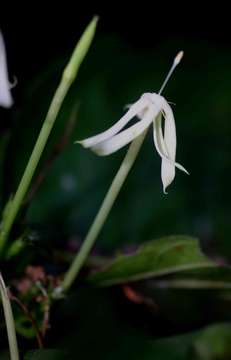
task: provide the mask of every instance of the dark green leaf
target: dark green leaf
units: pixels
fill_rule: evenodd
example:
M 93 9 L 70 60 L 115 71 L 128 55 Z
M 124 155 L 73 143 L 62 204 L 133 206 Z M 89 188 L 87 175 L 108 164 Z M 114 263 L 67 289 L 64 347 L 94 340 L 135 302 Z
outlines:
M 225 267 L 212 267 L 200 269 L 196 269 L 191 271 L 187 271 L 178 273 L 173 276 L 163 279 L 159 279 L 152 282 L 152 286 L 156 288 L 167 289 L 171 288 L 174 289 L 214 289 L 218 290 L 231 289 L 231 268 L 227 266 Z
M 196 353 L 199 357 L 200 360 L 211 360 L 226 359 L 230 359 L 231 353 L 230 343 L 231 341 L 231 325 L 227 323 L 228 324 L 219 324 L 211 326 L 198 333 L 198 337 L 194 343 L 194 348 Z
M 199 331 L 190 333 L 185 335 L 181 335 L 155 341 L 152 343 L 152 347 L 155 354 L 158 359 L 165 359 L 178 360 L 182 359 L 193 360 L 219 360 L 230 359 L 231 352 L 230 350 L 231 332 L 231 328 L 230 324 L 226 323 L 221 323 L 215 325 L 209 326 Z
M 163 275 L 181 272 L 181 271 L 205 268 L 214 266 L 214 263 L 203 254 L 201 250 L 197 239 L 187 236 L 168 236 L 170 237 L 161 238 L 147 243 L 138 250 L 135 254 L 118 256 L 113 262 L 104 269 L 90 276 L 89 279 L 92 283 L 99 285 L 111 285 L 146 279 Z

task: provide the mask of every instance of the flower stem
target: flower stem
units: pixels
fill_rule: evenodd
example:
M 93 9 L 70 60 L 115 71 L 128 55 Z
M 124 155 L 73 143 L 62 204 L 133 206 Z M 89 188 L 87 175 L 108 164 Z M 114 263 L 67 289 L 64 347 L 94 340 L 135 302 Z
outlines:
M 66 291 L 70 288 L 78 274 L 83 264 L 90 252 L 93 246 L 98 235 L 101 230 L 114 203 L 124 183 L 129 172 L 135 161 L 143 142 L 147 132 L 146 129 L 139 137 L 132 142 L 122 163 L 109 189 L 97 214 L 84 240 L 80 249 L 65 276 L 61 287 L 57 288 L 53 295 L 54 297 L 62 295 L 62 291 Z M 162 93 L 168 81 L 176 67 L 180 62 L 183 56 L 183 51 L 180 51 L 176 56 L 170 69 L 160 89 L 158 94 Z
M 67 291 L 70 287 L 74 281 L 91 249 L 94 244 L 97 237 L 102 228 L 113 205 L 126 179 L 128 174 L 134 163 L 144 140 L 146 133 L 146 131 L 136 139 L 132 142 L 122 163 L 109 189 L 97 214 L 80 249 L 65 276 L 61 287 L 63 291 Z
M 6 324 L 9 347 L 11 360 L 19 360 L 19 354 L 16 335 L 14 321 L 11 305 L 10 301 L 4 281 L 0 272 L 0 291 L 2 302 L 5 319 Z
M 64 71 L 59 85 L 55 93 L 46 117 L 35 145 L 25 170 L 17 190 L 8 210 L 6 215 L 3 219 L 0 235 L 0 253 L 2 252 L 5 246 L 9 233 L 27 192 L 36 169 L 56 119 L 65 97 L 71 85 L 75 79 L 81 64 L 88 51 L 93 39 L 95 32 L 98 18 L 94 17 L 84 32 L 77 45 Z

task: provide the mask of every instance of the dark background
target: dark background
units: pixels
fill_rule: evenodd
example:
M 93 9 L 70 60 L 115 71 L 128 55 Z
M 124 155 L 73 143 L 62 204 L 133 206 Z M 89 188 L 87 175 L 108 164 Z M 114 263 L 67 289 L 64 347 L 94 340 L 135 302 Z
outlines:
M 169 2 L 165 3 L 157 2 L 142 4 L 123 3 L 96 5 L 93 1 L 90 5 L 68 2 L 53 7 L 51 2 L 35 4 L 21 2 L 20 8 L 5 3 L 0 16 L 1 26 L 8 44 L 9 58 L 14 70 L 25 75 L 31 74 L 55 56 L 72 50 L 78 36 L 93 15 L 99 15 L 101 19 L 98 29 L 98 36 L 113 34 L 119 36 L 131 46 L 139 51 L 145 48 L 156 49 L 160 43 L 178 38 L 184 48 L 191 41 L 208 43 L 212 46 L 230 48 L 230 27 L 228 15 L 228 9 L 222 1 L 216 6 L 212 4 L 208 5 L 196 2 L 185 4 L 178 2 Z M 195 58 L 200 54 L 194 54 Z
M 125 149 L 108 158 L 99 158 L 87 151 L 73 145 L 74 140 L 90 136 L 108 127 L 122 115 L 124 105 L 135 100 L 145 91 L 157 92 L 175 54 L 183 48 L 185 57 L 166 88 L 164 96 L 177 105 L 173 107 L 176 118 L 178 141 L 177 160 L 191 172 L 189 178 L 178 171 L 167 196 L 163 195 L 160 177 L 160 160 L 153 147 L 151 135 L 147 137 L 142 151 L 98 240 L 95 250 L 96 254 L 112 255 L 121 251 L 129 251 L 137 245 L 150 239 L 171 234 L 186 234 L 198 237 L 204 251 L 220 261 L 231 263 L 230 227 L 231 133 L 231 40 L 229 11 L 219 2 L 214 7 L 195 3 L 181 4 L 177 2 L 167 3 L 110 4 L 109 8 L 88 4 L 72 4 L 67 2 L 53 7 L 39 3 L 17 8 L 12 4 L 11 8 L 1 11 L 0 22 L 7 46 L 10 74 L 18 77 L 18 85 L 13 91 L 16 106 L 10 111 L 1 110 L 1 124 L 2 134 L 11 134 L 4 145 L 5 155 L 2 160 L 2 201 L 15 190 L 64 67 L 81 33 L 94 14 L 98 14 L 100 19 L 94 43 L 66 100 L 37 173 L 46 161 L 49 151 L 63 133 L 66 121 L 75 105 L 79 104 L 76 126 L 69 143 L 64 152 L 54 161 L 46 178 L 26 212 L 26 219 L 31 241 L 36 243 L 36 263 L 43 262 L 50 271 L 60 271 L 51 261 L 54 248 L 67 249 L 70 244 L 79 246 L 124 155 Z M 161 311 L 156 314 L 144 307 L 139 307 L 125 300 L 121 289 L 103 290 L 81 289 L 54 311 L 55 330 L 48 339 L 48 345 L 56 346 L 59 342 L 75 348 L 77 335 L 81 328 L 81 335 L 78 339 L 79 352 L 91 359 L 93 351 L 96 358 L 151 358 L 186 359 L 192 348 L 179 352 L 179 343 L 187 341 L 178 337 L 162 345 L 152 339 L 200 329 L 207 325 L 229 320 L 230 295 L 221 293 L 201 291 L 153 290 L 150 284 L 139 284 L 156 301 Z M 70 327 L 65 337 L 59 325 L 59 321 Z M 89 337 L 93 348 L 87 345 Z

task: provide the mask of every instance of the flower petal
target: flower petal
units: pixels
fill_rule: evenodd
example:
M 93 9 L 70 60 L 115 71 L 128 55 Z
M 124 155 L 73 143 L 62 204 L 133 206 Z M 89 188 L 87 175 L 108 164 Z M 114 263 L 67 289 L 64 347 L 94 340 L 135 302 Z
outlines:
M 176 152 L 176 132 L 174 116 L 170 106 L 166 103 L 163 104 L 165 117 L 164 128 L 164 142 L 167 156 L 174 162 L 175 162 Z M 175 166 L 173 165 L 169 162 L 164 159 L 162 159 L 161 170 L 161 176 L 163 185 L 164 193 L 166 193 L 166 189 L 171 183 L 174 179 L 175 175 Z
M 111 138 L 91 147 L 91 150 L 97 154 L 98 155 L 102 156 L 109 155 L 113 153 L 123 147 L 129 143 L 134 139 L 143 133 L 153 121 L 154 112 L 154 108 L 150 108 L 146 113 L 143 119 L 138 122 L 134 125 L 116 135 Z
M 3 37 L 1 31 L 0 32 L 0 106 L 7 108 L 11 107 L 13 103 L 13 101 L 10 90 L 10 84 L 8 78 L 8 74 L 6 56 L 5 46 Z
M 169 146 L 168 148 L 170 141 L 166 143 L 166 140 L 163 135 L 161 123 L 162 121 L 162 113 L 159 114 L 154 121 L 153 128 L 153 134 L 155 146 L 157 151 L 162 159 L 161 172 L 161 176 L 163 184 L 164 191 L 166 194 L 166 189 L 168 185 L 172 182 L 175 176 L 175 166 L 182 171 L 186 172 L 188 174 L 187 170 L 181 165 L 175 161 L 175 154 L 176 148 L 174 151 L 174 146 L 171 147 L 174 143 L 174 141 L 170 144 L 170 153 L 169 152 Z M 172 133 L 172 137 L 177 135 L 173 132 L 175 127 L 171 125 L 173 124 L 168 124 L 167 129 L 167 141 Z M 169 117 L 165 120 L 165 124 L 169 121 Z M 165 126 L 165 133 L 166 131 L 166 125 Z
M 136 102 L 134 103 L 123 117 L 110 128 L 107 130 L 99 134 L 81 141 L 77 141 L 77 143 L 79 143 L 86 148 L 88 148 L 96 145 L 108 139 L 109 139 L 118 133 L 122 128 L 126 126 L 129 121 L 139 112 L 146 107 L 148 103 L 147 100 L 141 98 Z

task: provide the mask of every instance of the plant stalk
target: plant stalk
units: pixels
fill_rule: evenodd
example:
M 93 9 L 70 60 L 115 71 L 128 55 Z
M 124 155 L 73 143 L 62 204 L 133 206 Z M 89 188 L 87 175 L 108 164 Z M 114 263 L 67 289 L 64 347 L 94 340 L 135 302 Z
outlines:
M 68 64 L 64 70 L 60 83 L 55 93 L 46 117 L 31 155 L 23 175 L 16 192 L 11 202 L 6 215 L 3 219 L 1 226 L 0 237 L 0 253 L 3 251 L 11 229 L 17 215 L 21 207 L 26 194 L 29 188 L 32 179 L 52 129 L 65 97 L 69 89 L 76 77 L 80 66 L 88 51 L 93 39 L 95 33 L 98 17 L 94 17 L 84 32 L 76 46 Z
M 5 320 L 6 324 L 8 340 L 11 360 L 19 360 L 19 354 L 16 335 L 14 320 L 10 301 L 4 281 L 2 276 L 0 272 L 0 291 L 2 302 Z
M 75 258 L 69 269 L 65 275 L 62 285 L 62 291 L 67 291 L 70 287 L 74 281 L 91 249 L 94 244 L 97 237 L 102 228 L 119 193 L 126 179 L 128 174 L 134 163 L 144 140 L 147 130 L 136 139 L 132 142 L 122 163 L 109 189 L 97 214 L 80 249 Z

